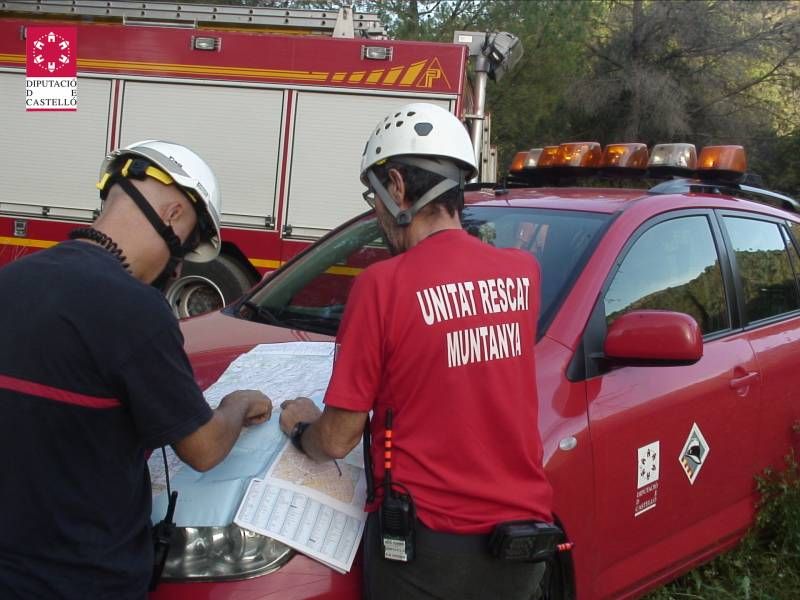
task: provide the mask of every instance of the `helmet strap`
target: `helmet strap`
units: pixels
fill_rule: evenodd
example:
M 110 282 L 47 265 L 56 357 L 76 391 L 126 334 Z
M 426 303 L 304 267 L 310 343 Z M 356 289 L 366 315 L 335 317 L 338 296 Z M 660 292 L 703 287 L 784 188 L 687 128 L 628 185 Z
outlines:
M 116 181 L 134 202 L 166 244 L 170 254 L 170 258 L 161 274 L 150 284 L 160 289 L 174 276 L 178 266 L 189 249 L 183 245 L 171 226 L 164 223 L 142 193 L 127 179 L 127 178 L 121 177 Z
M 387 189 L 371 169 L 366 173 L 371 186 L 384 206 L 392 215 L 399 226 L 408 226 L 415 215 L 427 205 L 444 193 L 456 187 L 464 188 L 464 171 L 454 164 L 449 162 L 444 163 L 421 157 L 404 156 L 391 159 L 396 162 L 416 167 L 444 177 L 444 179 L 432 187 L 424 194 L 409 208 L 404 210 L 400 209 Z
M 156 279 L 151 282 L 151 286 L 163 292 L 172 278 L 176 275 L 178 265 L 182 260 L 171 255 L 168 263 Z

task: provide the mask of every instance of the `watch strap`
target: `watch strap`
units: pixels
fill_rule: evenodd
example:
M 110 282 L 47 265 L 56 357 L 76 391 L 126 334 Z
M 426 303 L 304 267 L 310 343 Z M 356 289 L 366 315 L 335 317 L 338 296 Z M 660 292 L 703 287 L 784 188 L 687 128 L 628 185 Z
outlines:
M 302 446 L 302 436 L 306 429 L 310 426 L 309 422 L 300 421 L 295 424 L 290 433 L 290 438 L 291 442 L 295 448 L 301 452 L 305 453 L 305 452 Z

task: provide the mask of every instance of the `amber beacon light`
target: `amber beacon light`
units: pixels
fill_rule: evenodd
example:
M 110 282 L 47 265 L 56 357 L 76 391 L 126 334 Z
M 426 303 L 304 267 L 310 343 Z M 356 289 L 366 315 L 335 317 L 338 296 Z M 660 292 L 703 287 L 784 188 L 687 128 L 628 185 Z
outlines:
M 622 169 L 643 170 L 647 168 L 649 156 L 646 144 L 640 143 L 614 143 L 606 146 L 603 153 L 601 165 L 604 169 Z
M 542 168 L 555 166 L 558 164 L 559 150 L 559 146 L 547 146 L 543 147 L 537 162 L 537 166 Z
M 592 168 L 599 167 L 602 157 L 602 152 L 601 145 L 597 142 L 573 142 L 569 143 L 564 143 L 559 146 L 556 162 L 556 166 L 567 167 Z
M 744 147 L 735 145 L 721 145 L 703 147 L 697 162 L 698 174 L 701 179 L 712 179 L 739 180 L 746 172 L 747 164 Z
M 523 151 L 517 152 L 514 156 L 510 170 L 513 173 L 519 173 L 526 169 L 532 169 L 537 167 L 539 162 L 539 158 L 542 153 L 542 148 L 534 148 L 527 151 Z

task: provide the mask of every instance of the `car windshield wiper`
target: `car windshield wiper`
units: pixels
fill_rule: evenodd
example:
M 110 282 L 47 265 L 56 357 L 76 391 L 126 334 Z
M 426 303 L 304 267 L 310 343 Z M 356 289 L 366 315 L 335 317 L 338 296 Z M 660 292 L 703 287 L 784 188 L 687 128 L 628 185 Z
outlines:
M 249 300 L 242 303 L 241 306 L 251 310 L 258 318 L 261 322 L 272 325 L 282 325 L 282 320 L 275 315 L 270 309 L 261 306 Z

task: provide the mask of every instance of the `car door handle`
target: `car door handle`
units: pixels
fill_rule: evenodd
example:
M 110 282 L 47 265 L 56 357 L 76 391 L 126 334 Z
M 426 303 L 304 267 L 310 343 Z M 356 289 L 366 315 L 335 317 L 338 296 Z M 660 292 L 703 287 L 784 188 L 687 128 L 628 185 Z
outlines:
M 739 389 L 757 381 L 760 375 L 759 372 L 750 372 L 745 375 L 741 377 L 734 378 L 730 380 L 730 387 L 733 389 Z

